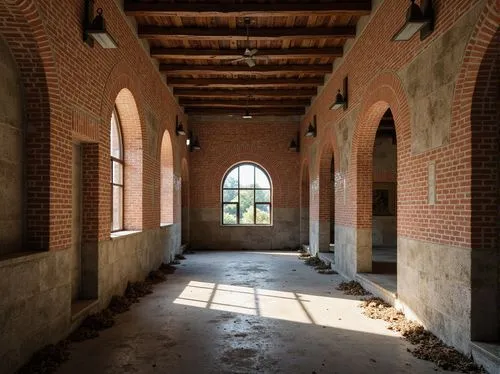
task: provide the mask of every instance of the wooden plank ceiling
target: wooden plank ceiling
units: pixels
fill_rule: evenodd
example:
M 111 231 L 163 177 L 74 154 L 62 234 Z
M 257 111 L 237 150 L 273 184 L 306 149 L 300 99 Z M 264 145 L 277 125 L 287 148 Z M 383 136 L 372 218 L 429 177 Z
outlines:
M 360 17 L 369 14 L 371 10 L 371 0 L 255 0 L 251 2 L 240 0 L 182 0 L 125 0 L 125 13 L 136 18 L 139 37 L 149 41 L 152 57 L 160 62 L 160 71 L 167 76 L 167 84 L 172 87 L 175 95 L 188 114 L 224 114 L 241 115 L 247 110 L 253 115 L 299 115 L 304 113 L 318 87 L 323 84 L 325 75 L 331 72 L 334 59 L 342 56 L 345 41 L 356 37 L 356 25 Z M 252 61 L 241 59 L 247 48 L 254 51 Z

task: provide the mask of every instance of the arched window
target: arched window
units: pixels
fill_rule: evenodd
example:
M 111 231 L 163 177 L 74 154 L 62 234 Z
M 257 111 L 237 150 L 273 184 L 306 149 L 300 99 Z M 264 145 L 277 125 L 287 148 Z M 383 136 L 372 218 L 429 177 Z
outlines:
M 112 114 L 111 121 L 110 144 L 111 166 L 111 175 L 110 179 L 111 183 L 111 200 L 112 204 L 111 211 L 111 231 L 113 232 L 123 230 L 124 227 L 123 222 L 123 215 L 124 177 L 124 162 L 123 141 L 121 128 L 117 111 L 114 109 Z
M 257 165 L 252 163 L 241 163 L 234 166 L 225 174 L 222 185 L 222 225 L 270 225 L 272 221 L 272 216 L 271 203 L 272 193 L 270 177 L 266 171 Z

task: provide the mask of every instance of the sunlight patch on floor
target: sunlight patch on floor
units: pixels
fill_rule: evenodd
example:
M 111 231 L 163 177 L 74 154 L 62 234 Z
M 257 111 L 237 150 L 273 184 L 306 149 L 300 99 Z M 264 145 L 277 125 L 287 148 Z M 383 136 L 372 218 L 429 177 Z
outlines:
M 351 310 L 359 306 L 359 300 L 322 296 L 293 292 L 212 283 L 196 281 L 191 281 L 174 301 L 175 304 L 220 311 L 236 313 L 290 321 L 299 323 L 310 324 L 356 331 L 375 333 L 383 335 L 393 335 L 387 331 L 386 333 L 379 331 L 368 323 L 360 323 Z

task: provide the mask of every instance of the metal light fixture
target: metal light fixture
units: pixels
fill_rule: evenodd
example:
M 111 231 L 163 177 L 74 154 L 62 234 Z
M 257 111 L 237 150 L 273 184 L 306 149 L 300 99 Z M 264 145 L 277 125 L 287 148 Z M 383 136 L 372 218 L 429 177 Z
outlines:
M 176 116 L 176 135 L 180 135 L 185 136 L 186 134 L 185 130 L 184 130 L 182 122 L 179 123 L 178 120 L 178 116 Z
M 342 94 L 340 88 L 338 91 L 336 95 L 336 99 L 334 103 L 331 105 L 330 110 L 336 110 L 342 108 L 347 109 L 347 105 L 348 103 L 347 99 L 348 89 L 348 81 L 347 76 L 346 76 L 343 81 L 343 88 L 344 94 Z
M 405 24 L 401 28 L 393 37 L 393 41 L 406 41 L 411 39 L 419 30 L 421 35 L 421 40 L 425 39 L 433 30 L 434 26 L 434 11 L 431 0 L 424 1 L 423 6 L 423 12 L 421 9 L 415 2 L 415 0 L 411 0 L 411 4 L 407 11 Z
M 196 151 L 197 150 L 201 150 L 201 147 L 198 138 L 193 135 L 192 131 L 189 131 L 188 137 L 186 140 L 186 144 L 188 147 L 190 152 Z
M 93 0 L 86 0 L 85 7 L 84 33 L 83 38 L 85 42 L 91 46 L 93 46 L 93 40 L 100 44 L 102 48 L 110 49 L 111 48 L 117 48 L 118 46 L 116 42 L 107 30 L 102 8 L 97 9 L 97 15 L 91 22 L 91 17 L 93 16 L 93 12 L 94 4 Z
M 314 118 L 313 123 L 310 123 L 306 133 L 305 134 L 306 137 L 316 137 L 317 135 L 316 117 L 315 115 Z
M 198 138 L 194 138 L 193 142 L 191 143 L 190 150 L 192 152 L 197 150 L 201 150 L 201 147 Z
M 250 95 L 249 97 L 248 95 L 247 99 L 245 112 L 243 116 L 241 117 L 244 119 L 252 119 L 253 117 L 250 113 L 248 106 L 249 100 Z
M 290 141 L 289 149 L 290 151 L 299 152 L 300 152 L 300 138 L 299 134 L 297 134 L 297 138 L 292 139 L 291 143 Z

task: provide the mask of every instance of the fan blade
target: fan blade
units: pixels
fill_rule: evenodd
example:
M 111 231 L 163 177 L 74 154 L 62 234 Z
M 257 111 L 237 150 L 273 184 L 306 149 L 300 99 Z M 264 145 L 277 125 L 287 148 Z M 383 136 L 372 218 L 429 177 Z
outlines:
M 258 53 L 258 49 L 253 49 L 249 51 L 249 57 L 253 57 L 254 56 Z
M 232 63 L 234 63 L 242 61 L 247 61 L 245 60 L 249 57 L 243 57 L 229 61 L 230 65 Z
M 254 58 L 252 57 L 248 57 L 250 58 L 245 58 L 245 62 L 246 62 L 248 66 L 252 68 L 256 66 L 256 63 Z
M 248 48 L 246 48 L 244 53 L 243 55 L 247 57 L 251 57 L 251 50 Z

